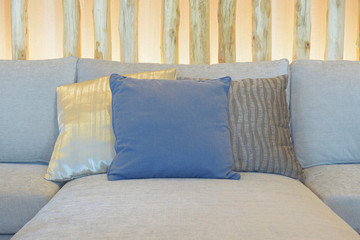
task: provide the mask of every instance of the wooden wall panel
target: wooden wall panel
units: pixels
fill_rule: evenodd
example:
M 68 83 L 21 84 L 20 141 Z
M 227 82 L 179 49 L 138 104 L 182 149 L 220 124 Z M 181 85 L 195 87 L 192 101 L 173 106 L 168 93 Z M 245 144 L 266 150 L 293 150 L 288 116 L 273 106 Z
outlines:
M 207 55 L 211 56 L 210 62 L 232 62 L 235 51 L 238 61 L 250 61 L 252 56 L 254 61 L 276 59 L 284 57 L 296 59 L 308 58 L 321 59 L 335 59 L 360 60 L 359 21 L 360 0 L 288 0 L 251 0 L 246 1 L 226 0 L 156 0 L 155 2 L 146 0 L 63 0 L 59 1 L 37 0 L 6 0 L 1 5 L 6 7 L 6 17 L 2 10 L 2 36 L 0 52 L 2 58 L 27 59 L 40 59 L 74 55 L 80 56 L 80 35 L 83 35 L 81 56 L 109 59 L 114 58 L 120 61 L 120 34 L 115 33 L 119 29 L 120 1 L 123 4 L 136 3 L 135 13 L 136 18 L 129 24 L 136 34 L 138 21 L 140 35 L 128 39 L 129 43 L 123 43 L 123 52 L 132 51 L 134 56 L 141 52 L 139 60 L 145 62 L 188 63 L 191 57 L 191 63 L 209 63 Z M 115 9 L 111 14 L 113 46 L 109 40 L 108 50 L 101 49 L 102 43 L 108 40 L 99 40 L 95 47 L 94 20 L 96 16 L 96 3 L 111 4 L 110 8 Z M 232 32 L 232 9 L 236 9 L 236 52 L 234 48 L 232 34 L 225 34 L 228 30 Z M 17 11 L 23 12 L 24 19 L 29 16 L 28 21 L 21 21 Z M 16 10 L 18 2 L 24 6 L 23 10 Z M 205 35 L 205 37 L 194 37 L 196 33 Z M 230 27 L 221 21 L 231 21 Z M 232 7 L 235 2 L 239 3 L 237 7 Z M 156 15 L 154 22 L 150 15 Z M 206 39 L 205 44 L 198 39 Z M 201 22 L 196 27 L 194 22 Z M 192 24 L 190 28 L 190 18 L 192 18 Z M 288 20 L 286 24 L 278 24 Z M 205 17 L 200 17 L 205 11 Z M 190 37 L 192 46 L 190 51 Z M 92 15 L 93 5 L 95 11 Z M 254 19 L 251 18 L 254 11 Z M 105 52 L 111 53 L 106 56 Z M 81 15 L 79 10 L 81 4 Z
M 28 21 L 28 0 L 11 0 L 11 23 L 12 45 L 12 59 L 17 60 L 24 60 L 28 59 Z
M 161 32 L 162 30 L 161 43 L 161 62 L 169 64 L 176 64 L 179 62 L 178 49 L 178 43 L 179 21 L 179 0 L 163 0 L 162 21 L 162 27 Z
M 120 12 L 119 29 L 120 35 L 121 57 L 121 62 L 131 62 L 135 63 L 138 62 L 138 0 L 120 0 Z
M 360 0 L 358 0 L 358 30 L 357 35 L 356 50 L 356 60 L 360 61 Z
M 293 60 L 298 59 L 309 59 L 310 55 L 310 46 L 311 28 L 310 5 L 310 0 L 296 0 L 295 5 L 295 14 L 294 37 Z
M 326 39 L 325 60 L 338 60 L 343 59 L 344 30 L 345 12 L 345 0 L 327 0 L 327 35 Z
M 94 0 L 93 5 L 94 30 L 95 43 L 94 48 L 94 58 L 99 59 L 111 60 L 112 58 L 111 42 L 110 15 L 110 0 Z
M 236 0 L 219 0 L 218 11 L 219 33 L 219 42 L 218 63 L 232 62 L 236 62 L 235 36 L 236 6 Z
M 209 33 L 210 29 L 209 20 L 209 4 L 210 4 L 209 0 L 190 0 L 190 64 L 210 64 L 210 37 Z
M 76 56 L 81 57 L 81 45 L 80 22 L 80 7 L 79 0 L 63 0 L 63 4 L 64 28 L 64 40 L 63 55 L 64 57 L 71 56 Z
M 253 29 L 252 52 L 253 57 L 253 61 L 264 61 L 271 60 L 272 47 L 271 32 L 271 0 L 252 0 L 253 5 L 252 8 L 253 14 L 252 21 Z

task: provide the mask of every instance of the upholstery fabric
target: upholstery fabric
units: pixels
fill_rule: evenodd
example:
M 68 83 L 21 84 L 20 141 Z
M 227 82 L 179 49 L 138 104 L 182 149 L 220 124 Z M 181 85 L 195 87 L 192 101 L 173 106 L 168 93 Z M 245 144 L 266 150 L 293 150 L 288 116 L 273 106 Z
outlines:
M 121 181 L 108 181 L 105 174 L 94 175 L 76 179 L 67 183 L 41 211 L 14 236 L 13 240 L 42 239 L 76 239 L 147 239 L 151 240 L 188 239 L 225 240 L 229 239 L 262 240 L 302 240 L 306 239 L 327 240 L 360 240 L 359 235 L 348 225 L 332 211 L 314 194 L 300 182 L 290 178 L 273 174 L 253 173 L 243 173 L 240 181 L 212 179 L 141 179 Z
M 112 128 L 111 117 L 111 93 L 109 85 L 109 76 L 74 84 L 61 86 L 57 88 L 57 97 L 59 134 L 54 149 L 45 178 L 49 180 L 60 181 L 65 181 L 92 174 L 107 172 L 108 167 L 113 159 L 115 155 L 114 147 L 115 139 Z M 137 78 L 150 78 L 167 79 L 176 80 L 176 69 L 166 70 L 133 74 L 127 76 Z
M 141 178 L 190 178 L 195 177 L 240 179 L 239 174 L 231 171 L 233 165 L 228 122 L 228 93 L 232 78 L 227 77 L 205 81 L 191 81 L 139 80 L 114 74 L 110 78 L 110 86 L 112 93 L 113 128 L 115 136 L 115 147 L 116 155 L 108 170 L 108 180 L 115 180 Z
M 360 129 L 358 125 L 360 118 L 359 104 L 360 100 L 360 62 L 356 61 L 328 61 L 306 60 L 297 60 L 292 63 L 291 68 L 291 108 L 292 120 L 291 122 L 295 153 L 302 167 L 306 168 L 320 165 L 333 164 L 360 163 Z
M 3 60 L 0 61 L 0 82 L 1 86 L 0 91 L 0 130 L 0 162 L 43 162 L 48 163 L 58 134 L 58 130 L 56 118 L 56 87 L 61 85 L 74 83 L 76 75 L 76 69 L 77 57 L 69 57 L 60 59 L 48 60 L 15 61 Z
M 77 67 L 77 79 L 79 82 L 109 75 L 113 73 L 124 74 L 147 71 L 154 71 L 163 69 L 176 68 L 178 79 L 185 78 L 196 78 L 211 79 L 220 78 L 226 76 L 230 76 L 234 82 L 247 78 L 270 78 L 286 74 L 290 75 L 289 68 L 289 61 L 285 59 L 271 61 L 251 62 L 225 63 L 208 65 L 202 64 L 194 64 L 190 65 L 182 64 L 167 64 L 145 63 L 123 63 L 119 62 L 94 59 L 79 59 Z M 289 97 L 290 88 L 290 84 L 288 84 L 287 91 L 287 99 L 289 105 L 290 95 Z M 290 78 L 288 82 L 292 82 Z
M 42 177 L 46 171 L 47 166 L 40 164 L 27 164 L 5 163 L 1 163 L 0 166 L 0 234 L 14 234 L 40 210 L 55 194 L 59 189 L 61 185 L 48 181 Z
M 249 79 L 245 79 L 241 81 L 233 81 L 229 93 L 229 118 L 232 147 L 234 158 L 234 170 L 241 171 L 262 172 L 279 174 L 295 178 L 300 178 L 302 170 L 295 156 L 290 137 L 289 114 L 286 99 L 287 75 L 282 75 L 275 78 Z
M 110 75 L 113 73 L 122 74 L 127 74 L 148 71 L 154 71 L 173 68 L 176 68 L 178 77 L 207 78 L 220 78 L 226 76 L 230 76 L 233 81 L 240 80 L 246 78 L 255 78 L 274 77 L 285 74 L 289 74 L 288 70 L 289 64 L 288 60 L 285 59 L 273 61 L 239 63 L 226 63 L 210 65 L 187 65 L 144 63 L 123 63 L 119 62 L 94 59 L 80 59 L 77 66 L 77 81 L 80 82 Z
M 5 234 L 7 235 L 0 234 L 0 240 L 10 240 L 13 236 L 14 235 L 9 235 Z
M 360 168 L 360 164 L 342 164 L 338 165 L 326 165 L 309 168 L 304 170 L 305 178 L 305 184 L 315 193 L 336 213 L 341 217 L 360 234 L 360 174 L 359 176 Z

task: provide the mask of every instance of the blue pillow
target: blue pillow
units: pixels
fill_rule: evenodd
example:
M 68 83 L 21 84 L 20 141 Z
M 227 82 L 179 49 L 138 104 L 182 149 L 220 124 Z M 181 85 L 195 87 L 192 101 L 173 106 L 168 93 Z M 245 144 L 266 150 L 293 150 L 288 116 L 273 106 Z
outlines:
M 231 77 L 204 81 L 185 80 L 181 81 L 155 80 L 142 80 L 129 78 L 115 74 L 110 76 L 110 86 L 112 93 L 112 119 L 114 134 L 116 139 L 115 146 L 116 155 L 108 170 L 108 180 L 151 178 L 207 178 L 240 179 L 240 175 L 232 171 L 233 162 L 228 121 L 228 93 L 231 81 Z

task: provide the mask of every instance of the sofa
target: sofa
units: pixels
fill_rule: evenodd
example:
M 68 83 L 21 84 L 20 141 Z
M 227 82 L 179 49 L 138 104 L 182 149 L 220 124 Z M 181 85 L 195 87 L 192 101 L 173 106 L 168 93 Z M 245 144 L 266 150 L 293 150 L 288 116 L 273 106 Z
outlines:
M 297 60 L 290 64 L 286 59 L 265 62 L 216 64 L 212 65 L 181 65 L 138 63 L 130 63 L 69 57 L 60 59 L 23 61 L 0 61 L 0 239 L 207 239 L 360 239 L 360 136 L 359 119 L 360 62 L 348 61 Z M 241 166 L 234 163 L 233 172 L 240 175 L 240 180 L 221 179 L 210 177 L 148 177 L 109 181 L 105 171 L 59 181 L 45 179 L 57 139 L 62 132 L 58 125 L 60 118 L 56 89 L 61 86 L 83 83 L 116 73 L 122 75 L 144 72 L 165 70 L 176 68 L 178 81 L 209 81 L 200 79 L 213 79 L 230 76 L 233 83 L 249 79 L 266 79 L 287 76 L 288 85 L 283 85 L 285 93 L 283 98 L 284 120 L 281 129 L 289 129 L 289 140 L 284 140 L 293 156 L 287 157 L 294 162 L 273 163 L 275 167 L 261 167 L 262 152 L 246 147 L 242 150 L 257 157 L 259 163 L 243 162 Z M 278 169 L 287 168 L 292 164 L 296 167 L 300 166 L 299 175 Z M 234 156 L 239 155 L 234 150 L 238 144 L 232 133 L 230 141 Z M 256 126 L 262 126 L 266 113 L 262 112 Z M 239 139 L 250 139 L 239 127 Z M 251 124 L 250 114 L 245 110 L 242 114 L 248 116 Z M 235 103 L 229 109 L 239 110 Z M 268 95 L 264 99 L 271 99 L 276 96 Z M 258 144 L 250 141 L 249 146 Z M 154 148 L 154 153 L 162 150 Z M 230 92 L 236 89 L 231 85 Z M 248 103 L 251 109 L 257 108 Z

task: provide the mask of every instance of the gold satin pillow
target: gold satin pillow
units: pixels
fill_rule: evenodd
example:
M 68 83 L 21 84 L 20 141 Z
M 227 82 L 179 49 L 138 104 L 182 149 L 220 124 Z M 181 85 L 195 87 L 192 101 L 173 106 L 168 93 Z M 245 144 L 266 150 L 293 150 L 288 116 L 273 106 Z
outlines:
M 45 177 L 46 180 L 61 181 L 66 181 L 84 176 L 106 172 L 115 155 L 114 145 L 115 139 L 112 128 L 111 113 L 111 100 L 112 96 L 109 84 L 109 76 L 93 80 L 61 86 L 57 88 L 57 102 L 59 133 Z M 176 69 L 158 71 L 124 75 L 132 78 L 145 79 L 163 79 L 176 80 Z

